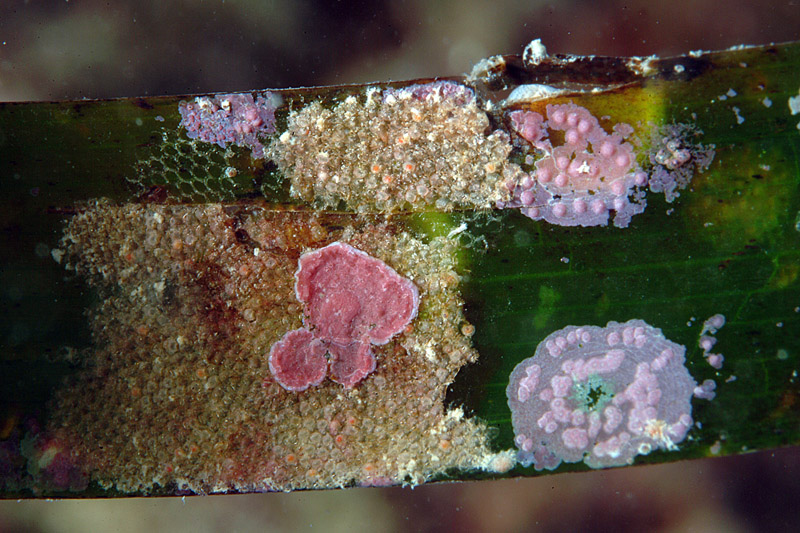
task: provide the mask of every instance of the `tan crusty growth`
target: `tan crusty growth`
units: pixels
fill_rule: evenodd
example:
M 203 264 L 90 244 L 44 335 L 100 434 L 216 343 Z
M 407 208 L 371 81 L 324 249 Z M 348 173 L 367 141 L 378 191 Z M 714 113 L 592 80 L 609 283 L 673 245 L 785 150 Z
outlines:
M 453 241 L 440 238 L 426 244 L 380 219 L 356 220 L 352 217 L 222 206 L 115 205 L 101 201 L 88 206 L 68 222 L 58 257 L 67 269 L 84 276 L 100 297 L 88 313 L 96 343 L 84 369 L 57 393 L 50 431 L 73 434 L 93 480 L 122 491 L 147 491 L 158 485 L 201 492 L 236 490 L 282 490 L 362 484 L 418 483 L 451 467 L 510 468 L 508 458 L 488 452 L 486 426 L 444 406 L 445 391 L 460 367 L 477 357 L 468 336 L 474 329 L 463 319 Z M 272 379 L 266 358 L 271 345 L 288 331 L 301 326 L 301 306 L 294 296 L 294 275 L 300 253 L 340 240 L 375 256 L 415 283 L 421 293 L 419 314 L 409 327 L 385 345 L 374 347 L 378 369 L 349 391 L 330 381 L 301 393 L 286 391 Z
M 272 146 L 273 157 L 291 182 L 291 193 L 295 197 L 327 207 L 345 206 L 358 212 L 416 210 L 434 206 L 438 209 L 449 209 L 461 206 L 487 208 L 507 198 L 509 193 L 504 184 L 518 174 L 519 168 L 506 160 L 512 148 L 508 135 L 501 131 L 491 131 L 488 116 L 480 109 L 471 89 L 451 82 L 440 82 L 397 90 L 372 90 L 364 97 L 351 96 L 331 109 L 315 102 L 289 115 L 288 128 Z

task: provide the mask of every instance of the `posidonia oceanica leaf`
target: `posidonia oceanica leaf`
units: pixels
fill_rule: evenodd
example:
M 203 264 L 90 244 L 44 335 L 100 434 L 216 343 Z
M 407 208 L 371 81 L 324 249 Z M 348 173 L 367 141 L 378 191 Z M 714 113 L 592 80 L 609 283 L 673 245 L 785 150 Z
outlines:
M 664 59 L 552 56 L 535 40 L 521 56 L 496 56 L 482 61 L 468 77 L 368 85 L 98 101 L 0 103 L 0 130 L 4 282 L 0 485 L 4 497 L 162 495 L 416 484 L 430 481 L 506 477 L 681 460 L 797 444 L 800 276 L 800 44 L 736 48 Z

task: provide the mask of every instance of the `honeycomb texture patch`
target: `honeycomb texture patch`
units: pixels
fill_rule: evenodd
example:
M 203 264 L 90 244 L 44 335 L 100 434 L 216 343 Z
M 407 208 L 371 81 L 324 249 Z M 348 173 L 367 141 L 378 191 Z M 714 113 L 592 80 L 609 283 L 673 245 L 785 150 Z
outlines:
M 216 145 L 187 138 L 177 133 L 165 130 L 162 134 L 161 142 L 145 148 L 141 158 L 137 164 L 137 172 L 126 178 L 130 183 L 142 191 L 154 186 L 163 187 L 172 199 L 180 201 L 201 203 L 236 199 L 237 191 L 249 190 L 249 186 L 244 180 L 248 177 L 237 170 L 237 149 L 231 146 L 223 149 Z

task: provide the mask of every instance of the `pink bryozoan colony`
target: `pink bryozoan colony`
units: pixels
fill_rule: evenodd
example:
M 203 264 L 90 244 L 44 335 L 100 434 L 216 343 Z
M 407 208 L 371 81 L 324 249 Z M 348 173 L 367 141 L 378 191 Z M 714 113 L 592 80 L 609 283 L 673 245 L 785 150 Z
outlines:
M 249 94 L 235 94 L 219 95 L 212 98 L 200 97 L 191 102 L 181 102 L 179 109 L 182 118 L 180 125 L 186 128 L 188 137 L 209 143 L 215 143 L 224 148 L 230 143 L 251 149 L 253 158 L 264 158 L 264 147 L 258 135 L 268 135 L 275 131 L 275 106 L 272 101 L 272 94 L 268 92 L 255 99 Z
M 614 226 L 627 227 L 633 215 L 643 212 L 645 206 L 643 186 L 647 184 L 647 175 L 638 167 L 632 145 L 625 141 L 633 132 L 633 127 L 623 123 L 616 124 L 611 135 L 601 127 L 597 119 L 585 108 L 571 104 L 547 105 L 547 121 L 538 112 L 515 110 L 510 115 L 512 129 L 546 155 L 535 163 L 536 170 L 508 184 L 514 198 L 509 203 L 499 203 L 498 207 L 520 207 L 523 214 L 535 220 L 543 219 L 551 223 L 566 226 L 594 226 L 607 224 L 611 210 L 615 212 Z M 549 132 L 563 132 L 563 144 L 555 146 Z
M 675 449 L 677 443 L 683 440 L 692 424 L 690 400 L 696 384 L 684 365 L 684 347 L 667 340 L 660 331 L 641 320 L 631 320 L 625 323 L 609 322 L 605 328 L 594 326 L 570 326 L 552 333 L 538 345 L 535 355 L 517 365 L 511 375 L 507 391 L 519 461 L 525 466 L 533 465 L 538 469 L 554 469 L 562 462 L 584 462 L 593 468 L 630 464 L 637 454 L 646 454 L 656 448 Z
M 381 261 L 347 244 L 336 242 L 323 248 L 306 253 L 300 257 L 295 286 L 296 298 L 304 304 L 305 313 L 304 328 L 292 330 L 271 347 L 269 361 L 270 368 L 277 382 L 287 390 L 300 391 L 321 383 L 327 371 L 326 352 L 330 355 L 331 378 L 349 389 L 375 369 L 376 363 L 370 345 L 383 345 L 407 326 L 416 315 L 419 303 L 419 294 L 415 285 Z
M 294 391 L 302 391 L 311 386 L 319 385 L 327 375 L 327 361 L 325 355 L 327 351 L 325 345 L 321 340 L 314 338 L 313 333 L 303 328 L 288 331 L 279 341 L 272 345 L 269 358 L 269 369 L 283 388 Z

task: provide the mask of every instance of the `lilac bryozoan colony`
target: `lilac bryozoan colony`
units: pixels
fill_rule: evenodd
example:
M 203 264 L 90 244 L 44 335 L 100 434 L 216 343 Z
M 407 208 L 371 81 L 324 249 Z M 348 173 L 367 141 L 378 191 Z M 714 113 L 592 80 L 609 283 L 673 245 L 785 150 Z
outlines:
M 725 325 L 725 316 L 720 314 L 716 314 L 705 321 L 698 344 L 703 351 L 703 355 L 709 365 L 718 370 L 722 368 L 724 360 L 724 355 L 710 352 L 718 340 L 713 336 Z
M 571 104 L 547 105 L 547 121 L 538 113 L 531 111 L 515 111 L 510 114 L 512 128 L 534 147 L 544 152 L 545 156 L 535 163 L 536 170 L 511 184 L 513 199 L 509 202 L 498 207 L 520 207 L 523 214 L 535 220 L 543 219 L 551 223 L 566 226 L 591 226 L 607 224 L 610 211 L 615 211 L 614 225 L 625 228 L 633 215 L 643 212 L 645 206 L 643 186 L 647 184 L 647 175 L 639 169 L 632 145 L 625 140 L 633 133 L 633 127 L 623 123 L 615 124 L 613 134 L 606 133 L 597 120 L 586 108 Z M 564 144 L 554 146 L 548 132 L 563 132 Z
M 724 315 L 720 314 L 715 314 L 704 322 L 700 337 L 698 341 L 698 345 L 703 351 L 703 356 L 708 364 L 717 370 L 722 368 L 724 361 L 724 356 L 719 353 L 712 353 L 711 351 L 718 340 L 714 336 L 725 324 L 726 320 Z M 698 398 L 709 400 L 713 400 L 716 395 L 716 382 L 711 379 L 707 379 L 694 389 L 694 396 Z
M 684 365 L 684 347 L 667 340 L 660 331 L 641 320 L 631 320 L 624 323 L 611 322 L 604 328 L 596 326 L 569 326 L 551 334 L 538 345 L 535 355 L 519 363 L 512 372 L 507 391 L 519 461 L 526 466 L 533 464 L 538 469 L 554 469 L 562 462 L 584 462 L 592 468 L 619 466 L 632 463 L 634 457 L 657 448 L 675 449 L 677 443 L 683 440 L 692 424 L 690 400 L 696 384 Z
M 713 146 L 704 146 L 693 141 L 700 133 L 686 124 L 673 124 L 653 130 L 647 173 L 639 166 L 633 144 L 629 140 L 635 130 L 627 123 L 616 123 L 609 134 L 590 111 L 572 103 L 546 105 L 546 118 L 534 111 L 516 110 L 509 113 L 511 129 L 543 156 L 534 163 L 534 169 L 506 183 L 512 195 L 511 201 L 497 203 L 498 208 L 519 208 L 526 217 L 564 226 L 589 226 L 606 225 L 613 210 L 614 226 L 627 228 L 632 216 L 643 212 L 646 206 L 646 186 L 651 192 L 664 193 L 667 202 L 672 202 L 689 183 L 695 173 L 706 169 L 713 162 L 714 153 Z
M 180 125 L 186 128 L 188 137 L 209 143 L 215 143 L 225 149 L 229 143 L 252 149 L 252 158 L 263 158 L 265 148 L 259 136 L 275 133 L 275 106 L 272 101 L 272 94 L 268 92 L 255 98 L 249 94 L 235 94 L 219 95 L 212 98 L 198 97 L 194 101 L 181 103 L 179 109 L 182 119 Z

